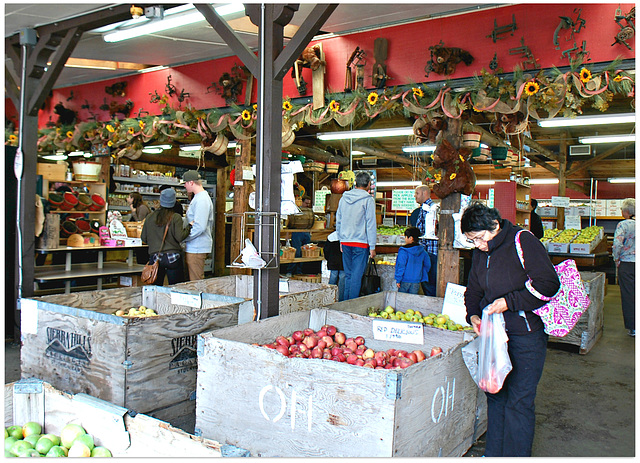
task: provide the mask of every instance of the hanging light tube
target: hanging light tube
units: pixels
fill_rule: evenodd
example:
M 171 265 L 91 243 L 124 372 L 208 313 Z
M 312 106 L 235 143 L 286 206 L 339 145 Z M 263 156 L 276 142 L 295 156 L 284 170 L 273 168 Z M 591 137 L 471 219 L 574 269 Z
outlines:
M 413 135 L 413 127 L 402 127 L 400 128 L 376 129 L 353 131 L 330 132 L 318 133 L 317 138 L 324 141 L 333 140 L 341 140 L 363 138 L 375 138 L 395 136 L 404 136 Z
M 605 115 L 585 116 L 570 118 L 572 117 L 561 117 L 539 120 L 537 124 L 541 127 L 565 127 L 578 126 L 601 125 L 631 123 L 635 123 L 635 114 L 631 113 L 627 114 L 617 114 Z
M 617 135 L 597 136 L 579 137 L 578 141 L 582 144 L 589 144 L 612 143 L 635 142 L 635 134 L 629 134 L 625 135 Z

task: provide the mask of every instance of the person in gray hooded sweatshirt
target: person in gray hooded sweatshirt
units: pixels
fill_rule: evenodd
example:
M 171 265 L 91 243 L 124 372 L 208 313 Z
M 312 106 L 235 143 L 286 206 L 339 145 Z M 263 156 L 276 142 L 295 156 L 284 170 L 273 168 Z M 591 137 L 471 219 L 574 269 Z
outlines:
M 341 246 L 345 277 L 344 300 L 356 298 L 360 295 L 362 278 L 364 274 L 369 257 L 375 257 L 376 233 L 377 229 L 375 211 L 375 201 L 368 191 L 371 186 L 371 176 L 366 172 L 361 171 L 356 174 L 355 181 L 355 188 L 344 193 L 339 203 L 336 215 L 336 230 Z

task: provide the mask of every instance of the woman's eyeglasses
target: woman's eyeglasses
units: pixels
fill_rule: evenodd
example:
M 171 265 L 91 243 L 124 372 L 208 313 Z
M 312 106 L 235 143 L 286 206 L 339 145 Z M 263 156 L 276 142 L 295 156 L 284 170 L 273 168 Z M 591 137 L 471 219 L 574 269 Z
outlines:
M 487 232 L 486 231 L 481 235 L 482 237 L 478 236 L 471 238 L 467 237 L 466 240 L 469 244 L 471 244 L 475 245 L 479 243 L 487 242 L 487 241 L 484 237 L 485 237 Z

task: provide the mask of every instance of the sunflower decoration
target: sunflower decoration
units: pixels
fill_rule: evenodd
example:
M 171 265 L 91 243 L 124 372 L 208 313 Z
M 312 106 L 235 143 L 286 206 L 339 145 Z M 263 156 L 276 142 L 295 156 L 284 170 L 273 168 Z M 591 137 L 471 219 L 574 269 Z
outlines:
M 435 173 L 437 174 L 434 174 L 433 178 L 436 182 L 440 182 L 441 178 L 441 174 L 439 173 Z
M 290 101 L 289 100 L 285 100 L 282 106 L 284 111 L 288 112 L 292 110 L 293 107 Z
M 332 112 L 336 112 L 339 111 L 340 107 L 340 103 L 335 100 L 332 100 L 329 105 L 329 107 Z
M 375 106 L 378 101 L 379 97 L 379 96 L 376 92 L 372 92 L 368 94 L 367 101 L 370 106 Z
M 539 90 L 540 86 L 537 82 L 533 81 L 530 81 L 525 84 L 524 89 L 524 93 L 529 96 L 535 95 Z
M 13 146 L 17 146 L 18 144 L 18 137 L 14 134 L 5 132 L 5 145 Z
M 252 107 L 254 112 L 256 112 L 258 108 L 258 106 L 256 102 Z
M 452 180 L 456 178 L 457 174 L 455 172 L 453 173 L 449 176 L 449 180 Z
M 242 120 L 246 122 L 251 120 L 251 113 L 247 110 L 243 110 L 241 114 Z
M 412 92 L 415 98 L 418 99 L 422 98 L 424 97 L 424 93 L 422 89 L 418 87 L 413 87 L 412 90 Z
M 582 68 L 579 75 L 580 79 L 583 83 L 587 83 L 588 82 L 592 79 L 592 75 L 590 71 L 586 68 Z

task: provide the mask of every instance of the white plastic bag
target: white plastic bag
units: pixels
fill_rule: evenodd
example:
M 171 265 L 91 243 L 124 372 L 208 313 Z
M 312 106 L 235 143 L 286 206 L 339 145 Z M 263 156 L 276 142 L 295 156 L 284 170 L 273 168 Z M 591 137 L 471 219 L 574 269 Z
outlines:
M 485 307 L 482 317 L 479 340 L 480 344 L 478 351 L 478 359 L 477 384 L 483 391 L 494 394 L 500 391 L 506 377 L 511 370 L 512 366 L 508 353 L 508 337 L 506 333 L 504 319 L 502 313 L 496 313 L 489 315 Z
M 242 260 L 244 264 L 251 268 L 256 268 L 254 269 L 262 268 L 267 264 L 260 256 L 256 249 L 252 243 L 249 239 L 245 239 L 245 243 L 246 247 L 241 251 Z

